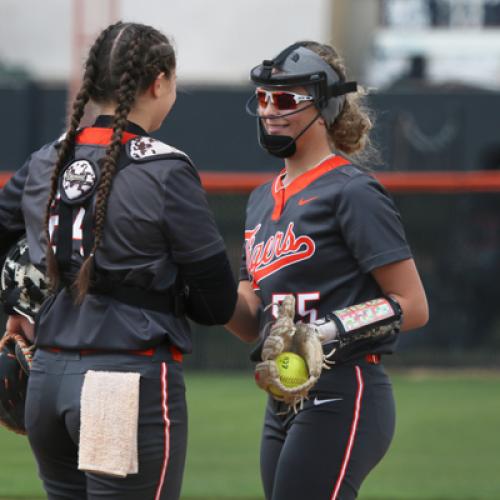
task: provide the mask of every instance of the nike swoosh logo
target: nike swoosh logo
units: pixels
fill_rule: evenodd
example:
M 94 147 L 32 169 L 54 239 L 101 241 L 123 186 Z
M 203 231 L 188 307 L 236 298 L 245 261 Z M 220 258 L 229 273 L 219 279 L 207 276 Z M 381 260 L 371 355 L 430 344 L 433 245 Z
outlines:
M 320 400 L 316 397 L 315 398 L 313 402 L 314 406 L 318 406 L 324 404 L 337 401 L 341 401 L 343 398 L 324 399 Z
M 299 199 L 298 204 L 300 206 L 302 206 L 318 198 L 318 196 L 314 196 L 306 199 L 302 199 L 304 198 Z

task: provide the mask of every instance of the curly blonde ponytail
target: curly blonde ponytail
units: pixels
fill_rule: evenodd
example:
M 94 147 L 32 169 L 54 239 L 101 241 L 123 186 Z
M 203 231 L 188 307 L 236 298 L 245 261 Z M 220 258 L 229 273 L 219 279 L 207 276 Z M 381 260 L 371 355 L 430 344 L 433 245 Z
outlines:
M 365 89 L 358 85 L 358 92 L 346 94 L 344 107 L 335 121 L 327 130 L 329 138 L 333 148 L 352 157 L 359 163 L 363 164 L 369 161 L 377 161 L 379 155 L 370 138 L 370 132 L 374 125 L 373 113 L 365 103 L 367 93 Z M 300 44 L 317 54 L 334 69 L 343 80 L 347 80 L 347 72 L 343 59 L 333 47 L 313 41 L 305 41 Z

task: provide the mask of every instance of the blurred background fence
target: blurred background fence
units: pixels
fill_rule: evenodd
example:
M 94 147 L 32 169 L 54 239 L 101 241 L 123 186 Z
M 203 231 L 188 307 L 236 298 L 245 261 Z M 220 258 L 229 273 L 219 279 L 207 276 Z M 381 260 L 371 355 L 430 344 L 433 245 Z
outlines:
M 500 358 L 500 309 L 498 305 L 500 294 L 500 195 L 496 192 L 424 193 L 393 193 L 403 218 L 410 243 L 427 292 L 431 313 L 429 324 L 421 330 L 402 335 L 400 345 L 400 355 L 386 361 L 388 365 L 465 366 L 498 367 Z M 203 368 L 238 368 L 245 365 L 248 348 L 230 337 L 224 330 L 195 327 L 195 350 L 191 360 L 192 366 Z M 210 201 L 223 234 L 236 272 L 241 251 L 243 219 L 246 195 L 210 195 Z
M 401 337 L 400 354 L 387 364 L 458 366 L 500 366 L 500 0 L 311 0 L 307 7 L 308 23 L 293 10 L 305 8 L 300 0 L 242 1 L 238 12 L 225 0 L 210 10 L 202 0 L 164 2 L 149 0 L 150 9 L 137 10 L 132 0 L 75 0 L 68 2 L 49 0 L 42 7 L 34 0 L 21 4 L 12 0 L 0 3 L 0 43 L 0 74 L 0 186 L 25 160 L 31 152 L 64 132 L 68 98 L 76 87 L 83 55 L 94 33 L 116 18 L 151 23 L 175 37 L 180 58 L 178 100 L 170 116 L 155 137 L 186 151 L 198 167 L 229 252 L 235 275 L 239 266 L 246 200 L 252 186 L 281 169 L 281 163 L 263 152 L 257 145 L 255 120 L 245 115 L 245 104 L 252 90 L 246 76 L 250 67 L 297 39 L 310 38 L 333 42 L 346 57 L 351 75 L 371 90 L 367 103 L 376 113 L 375 141 L 381 152 L 380 164 L 370 165 L 395 198 L 429 298 L 431 317 L 426 328 Z M 193 326 L 195 349 L 186 364 L 201 369 L 247 367 L 249 347 L 236 341 L 224 329 Z M 38 34 L 38 15 L 57 16 L 71 21 L 60 25 L 68 43 L 48 46 L 50 36 Z M 262 10 L 267 14 L 258 21 L 272 23 L 272 30 L 256 34 L 252 19 Z M 32 29 L 33 39 L 17 38 L 16 17 Z M 71 52 L 70 65 L 59 64 L 63 47 Z M 198 23 L 204 16 L 223 28 L 220 35 L 210 22 Z M 286 12 L 286 22 L 278 25 L 272 19 Z M 16 53 L 25 63 L 16 62 Z M 90 19 L 96 26 L 85 26 Z
M 384 160 L 374 171 L 391 192 L 401 212 L 409 240 L 429 298 L 431 317 L 429 324 L 420 331 L 401 336 L 400 355 L 387 362 L 393 363 L 437 365 L 498 366 L 500 357 L 500 142 L 499 93 L 428 91 L 418 92 L 388 92 L 371 96 L 370 104 L 378 114 L 377 142 Z M 172 116 L 156 136 L 187 151 L 196 163 L 209 194 L 209 200 L 226 243 L 236 276 L 241 250 L 246 199 L 252 186 L 279 169 L 280 165 L 261 151 L 256 144 L 254 120 L 245 115 L 244 104 L 250 92 L 250 88 L 182 88 Z M 0 152 L 1 178 L 5 179 L 22 164 L 29 153 L 60 134 L 64 126 L 66 88 L 48 87 L 35 82 L 27 82 L 23 88 L 0 88 L 0 107 L 7 118 L 0 125 L 3 144 Z M 205 328 L 193 325 L 195 348 L 187 362 L 188 366 L 201 369 L 247 367 L 249 347 L 236 341 L 223 328 Z

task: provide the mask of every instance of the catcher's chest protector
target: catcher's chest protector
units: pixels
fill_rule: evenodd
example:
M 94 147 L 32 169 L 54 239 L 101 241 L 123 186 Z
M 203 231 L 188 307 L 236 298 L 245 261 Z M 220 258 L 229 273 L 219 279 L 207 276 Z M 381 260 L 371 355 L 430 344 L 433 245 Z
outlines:
M 60 268 L 63 272 L 71 270 L 71 262 L 75 255 L 85 259 L 90 254 L 94 241 L 93 229 L 94 209 L 96 195 L 102 172 L 98 161 L 90 158 L 71 159 L 62 170 L 59 177 L 57 194 L 51 205 L 51 214 L 49 224 L 50 237 Z M 175 148 L 148 136 L 136 136 L 127 132 L 124 136 L 125 143 L 117 165 L 117 171 L 137 163 L 141 163 L 159 160 L 164 158 L 189 160 L 186 154 Z M 78 139 L 76 143 L 85 143 L 85 136 L 93 129 L 85 129 Z

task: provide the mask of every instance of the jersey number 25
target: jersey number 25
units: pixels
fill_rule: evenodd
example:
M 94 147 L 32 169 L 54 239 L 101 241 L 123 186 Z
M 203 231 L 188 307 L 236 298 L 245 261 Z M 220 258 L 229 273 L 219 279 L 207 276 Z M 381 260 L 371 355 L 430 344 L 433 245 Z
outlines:
M 277 318 L 278 312 L 278 305 L 286 298 L 284 297 L 295 295 L 296 301 L 297 314 L 307 322 L 315 322 L 318 318 L 318 310 L 310 306 L 309 302 L 320 300 L 320 291 L 308 292 L 293 294 L 273 294 L 272 301 L 272 314 L 274 318 Z

